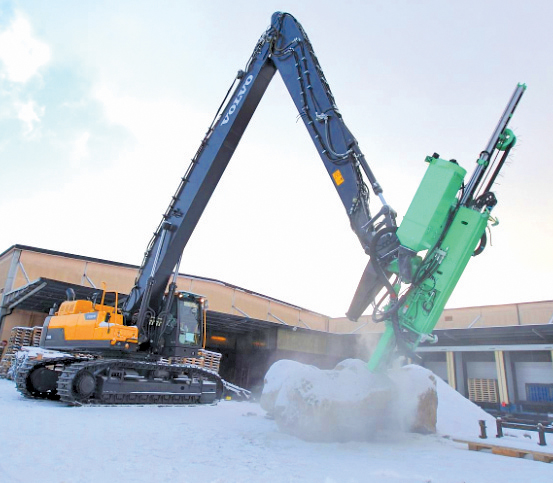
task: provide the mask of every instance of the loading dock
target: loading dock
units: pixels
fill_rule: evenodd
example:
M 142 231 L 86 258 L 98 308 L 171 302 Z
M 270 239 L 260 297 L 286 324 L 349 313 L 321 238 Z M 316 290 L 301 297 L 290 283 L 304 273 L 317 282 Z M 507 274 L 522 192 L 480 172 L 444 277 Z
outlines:
M 486 409 L 500 411 L 553 413 L 553 324 L 440 330 L 434 332 L 439 336 L 437 345 L 422 344 L 418 352 L 422 359 L 422 364 L 439 375 L 452 373 L 452 369 L 448 367 L 448 360 L 454 361 L 455 381 L 450 376 L 443 379 L 463 395 Z

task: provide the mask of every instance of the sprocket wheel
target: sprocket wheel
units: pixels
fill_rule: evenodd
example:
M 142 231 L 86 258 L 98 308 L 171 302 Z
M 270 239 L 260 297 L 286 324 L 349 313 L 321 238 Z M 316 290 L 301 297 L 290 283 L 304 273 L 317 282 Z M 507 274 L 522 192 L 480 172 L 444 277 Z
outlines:
M 76 399 L 83 402 L 89 399 L 95 392 L 97 383 L 94 375 L 88 371 L 83 371 L 77 375 L 73 383 L 73 390 L 75 398 Z

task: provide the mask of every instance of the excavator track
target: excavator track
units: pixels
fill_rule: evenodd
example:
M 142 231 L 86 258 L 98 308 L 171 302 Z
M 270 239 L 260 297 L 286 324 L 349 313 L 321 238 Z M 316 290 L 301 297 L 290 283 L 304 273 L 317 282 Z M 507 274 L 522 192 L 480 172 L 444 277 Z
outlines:
M 56 390 L 56 381 L 65 366 L 81 359 L 71 356 L 63 355 L 46 359 L 27 359 L 18 370 L 15 377 L 16 387 L 19 392 L 26 398 L 59 400 L 59 397 Z
M 221 398 L 224 383 L 216 372 L 191 365 L 112 359 L 98 359 L 90 361 L 80 361 L 67 365 L 57 380 L 57 393 L 61 401 L 70 405 L 101 404 L 167 404 L 171 405 L 194 404 L 210 404 Z
M 21 394 L 28 398 L 58 400 L 70 405 L 101 404 L 168 404 L 172 405 L 193 404 L 211 404 L 222 397 L 224 382 L 215 371 L 188 364 L 171 364 L 163 362 L 150 362 L 114 359 L 107 359 L 91 356 L 79 357 L 62 355 L 58 357 L 40 360 L 26 360 L 16 374 L 16 387 Z

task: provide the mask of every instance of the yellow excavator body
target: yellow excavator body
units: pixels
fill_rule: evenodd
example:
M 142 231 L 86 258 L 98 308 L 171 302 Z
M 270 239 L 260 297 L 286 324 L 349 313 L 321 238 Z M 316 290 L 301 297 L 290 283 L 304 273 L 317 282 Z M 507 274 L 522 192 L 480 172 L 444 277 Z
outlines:
M 96 304 L 88 300 L 64 301 L 57 312 L 48 319 L 48 334 L 45 339 L 46 347 L 59 344 L 55 342 L 61 342 L 71 348 L 72 343 L 78 341 L 78 345 L 106 347 L 113 346 L 127 350 L 136 347 L 138 340 L 138 330 L 136 326 L 124 326 L 122 314 L 117 311 L 115 307 L 101 304 Z M 52 340 L 52 333 L 60 335 L 57 341 Z

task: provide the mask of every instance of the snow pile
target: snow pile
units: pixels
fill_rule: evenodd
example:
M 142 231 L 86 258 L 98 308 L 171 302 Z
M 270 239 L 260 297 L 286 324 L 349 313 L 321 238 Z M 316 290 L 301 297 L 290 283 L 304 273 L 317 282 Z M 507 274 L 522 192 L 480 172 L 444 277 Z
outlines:
M 71 354 L 54 350 L 50 350 L 32 346 L 23 346 L 17 354 L 17 358 L 32 359 L 46 359 L 62 357 L 71 357 Z
M 492 429 L 488 432 L 493 435 L 495 430 L 495 418 L 475 404 L 467 399 L 437 376 L 437 383 L 438 402 L 437 421 L 437 430 L 439 434 L 446 436 L 454 436 L 457 438 L 465 438 L 474 439 L 479 432 L 478 420 L 485 420 L 487 427 Z
M 393 405 L 393 421 L 399 425 L 399 430 L 422 433 L 435 433 L 437 429 L 437 416 L 439 398 L 437 392 L 437 377 L 429 370 L 417 365 L 407 365 L 400 368 L 389 371 L 387 375 L 393 382 L 395 390 Z M 364 370 L 368 372 L 367 365 L 363 363 Z
M 378 430 L 390 428 L 422 432 L 435 432 L 436 422 L 436 401 L 435 378 L 430 371 L 412 366 L 394 371 L 391 376 L 370 373 L 363 361 L 351 359 L 339 363 L 333 370 L 327 371 L 289 360 L 279 361 L 272 366 L 265 377 L 265 384 L 260 405 L 272 415 L 282 431 L 309 441 L 355 441 L 370 440 Z
M 485 420 L 490 436 L 495 435 L 495 418 L 467 399 L 429 370 L 416 365 L 410 365 L 391 370 L 386 375 L 370 373 L 362 360 L 349 359 L 340 363 L 332 370 L 321 370 L 315 367 L 288 360 L 277 361 L 266 373 L 261 405 L 275 420 L 281 431 L 308 441 L 372 441 L 383 431 L 389 434 L 399 431 L 425 433 L 433 433 L 452 438 L 478 440 L 479 420 Z M 537 441 L 537 433 L 531 434 L 510 430 L 500 444 L 520 445 L 520 440 Z

